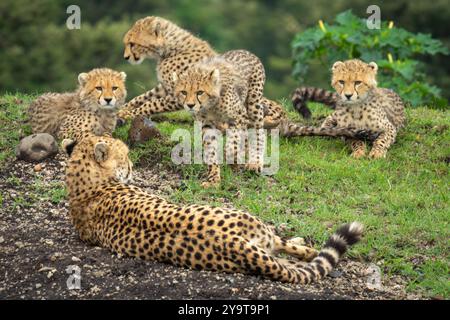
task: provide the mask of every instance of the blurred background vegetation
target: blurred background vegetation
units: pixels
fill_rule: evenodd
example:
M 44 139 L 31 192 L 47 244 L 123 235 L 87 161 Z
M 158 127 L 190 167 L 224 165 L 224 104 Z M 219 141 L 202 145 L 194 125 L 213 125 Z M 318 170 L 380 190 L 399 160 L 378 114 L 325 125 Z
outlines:
M 442 41 L 447 49 L 450 44 L 448 22 L 450 18 L 450 8 L 448 0 L 420 1 L 397 0 L 393 1 L 338 0 L 332 1 L 268 0 L 264 1 L 248 0 L 126 0 L 116 1 L 68 0 L 1 0 L 0 5 L 0 93 L 9 92 L 38 93 L 46 91 L 58 91 L 71 90 L 76 87 L 76 75 L 80 72 L 103 66 L 125 71 L 128 75 L 127 83 L 130 98 L 153 86 L 155 82 L 154 62 L 147 61 L 141 66 L 131 66 L 122 59 L 122 37 L 136 19 L 150 15 L 157 15 L 171 20 L 209 42 L 220 52 L 240 48 L 252 51 L 262 59 L 266 67 L 267 77 L 266 96 L 276 99 L 288 98 L 295 87 L 302 84 L 329 88 L 329 74 L 320 63 L 312 61 L 307 76 L 300 81 L 293 78 L 292 43 L 295 35 L 311 27 L 316 27 L 320 19 L 327 23 L 333 22 L 337 14 L 349 9 L 358 17 L 368 17 L 366 10 L 370 4 L 380 5 L 382 21 L 394 21 L 395 25 L 414 33 L 427 33 Z M 420 58 L 424 63 L 426 81 L 441 88 L 443 97 L 450 98 L 450 61 L 446 55 L 439 54 Z M 81 7 L 81 30 L 69 30 L 65 25 L 68 15 L 65 10 L 71 3 Z

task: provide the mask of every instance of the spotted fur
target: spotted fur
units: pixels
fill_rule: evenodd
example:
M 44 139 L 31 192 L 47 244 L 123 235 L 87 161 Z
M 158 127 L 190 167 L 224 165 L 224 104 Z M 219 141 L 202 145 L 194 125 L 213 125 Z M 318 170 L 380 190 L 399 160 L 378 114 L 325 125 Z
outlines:
M 147 116 L 158 113 L 182 110 L 183 106 L 177 103 L 173 95 L 173 88 L 172 75 L 175 71 L 179 76 L 190 67 L 202 60 L 219 55 L 209 44 L 169 21 L 160 17 L 150 16 L 137 21 L 124 37 L 124 58 L 132 64 L 139 64 L 147 58 L 157 60 L 157 75 L 159 83 L 155 88 L 131 100 L 119 113 L 119 117 L 124 119 L 133 118 L 139 115 Z M 276 127 L 284 116 L 284 112 L 281 106 L 275 102 L 263 97 L 261 102 L 265 110 L 265 123 L 270 127 Z
M 126 73 L 104 68 L 94 69 L 87 73 L 81 73 L 78 77 L 79 86 L 75 92 L 67 93 L 47 93 L 39 97 L 31 103 L 28 112 L 29 116 L 29 120 L 33 133 L 48 133 L 59 139 L 70 139 L 74 140 L 81 139 L 87 134 L 92 134 L 101 135 L 105 133 L 112 133 L 116 124 L 116 112 L 123 104 L 127 94 L 125 86 Z
M 369 154 L 369 158 L 384 158 L 389 148 L 395 141 L 398 132 L 405 124 L 404 104 L 400 97 L 393 90 L 382 88 L 378 88 L 376 78 L 378 67 L 375 62 L 368 63 L 355 59 L 343 62 L 339 61 L 335 63 L 332 68 L 332 79 L 331 83 L 339 97 L 334 113 L 326 118 L 321 127 L 323 128 L 342 127 L 353 127 L 371 132 L 378 136 L 373 142 L 373 147 Z M 353 152 L 352 157 L 359 158 L 365 156 L 366 152 L 366 147 L 364 141 L 356 139 L 350 139 L 350 144 Z
M 227 159 L 227 163 L 236 164 L 238 160 L 238 150 L 246 139 L 244 135 L 248 128 L 254 128 L 256 135 L 256 148 L 249 148 L 249 160 L 246 167 L 251 170 L 258 172 L 262 172 L 265 140 L 262 130 L 264 123 L 264 109 L 261 102 L 265 80 L 265 70 L 259 58 L 246 50 L 234 50 L 202 61 L 194 65 L 179 76 L 174 72 L 174 94 L 177 100 L 187 111 L 192 113 L 203 125 L 205 154 L 208 165 L 208 177 L 203 186 L 217 185 L 220 181 L 220 168 L 218 162 L 217 142 L 212 134 L 208 134 L 207 129 L 213 129 L 226 128 L 227 138 L 227 154 L 233 159 Z
M 324 277 L 331 271 L 347 248 L 358 241 L 362 234 L 362 226 L 356 222 L 342 226 L 328 241 L 319 253 L 312 248 L 302 245 L 298 238 L 283 240 L 275 234 L 273 229 L 251 214 L 238 210 L 197 205 L 180 206 L 128 184 L 132 175 L 131 163 L 128 157 L 128 148 L 121 141 L 108 137 L 90 136 L 75 144 L 66 169 L 66 183 L 69 195 L 70 217 L 82 240 L 92 244 L 99 245 L 121 254 L 142 259 L 164 262 L 193 269 L 261 275 L 270 279 L 286 282 L 306 284 Z M 285 253 L 289 259 L 279 257 L 278 253 Z

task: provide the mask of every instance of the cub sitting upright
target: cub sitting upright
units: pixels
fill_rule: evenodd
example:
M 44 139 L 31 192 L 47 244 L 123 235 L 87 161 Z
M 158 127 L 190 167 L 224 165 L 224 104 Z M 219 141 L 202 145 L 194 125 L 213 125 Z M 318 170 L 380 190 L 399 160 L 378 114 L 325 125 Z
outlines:
M 126 73 L 104 68 L 94 69 L 87 73 L 81 73 L 78 77 L 79 87 L 75 92 L 67 93 L 47 93 L 37 98 L 30 106 L 28 112 L 33 133 L 48 133 L 59 139 L 63 139 L 80 140 L 88 134 L 102 135 L 106 133 L 111 134 L 115 128 L 116 122 L 116 113 L 123 104 L 127 94 L 125 86 Z
M 335 108 L 334 113 L 327 117 L 320 128 L 346 128 L 350 127 L 363 130 L 377 136 L 374 140 L 372 149 L 369 154 L 369 158 L 384 158 L 389 148 L 395 141 L 397 133 L 405 124 L 404 104 L 398 94 L 387 88 L 378 88 L 376 78 L 378 67 L 375 62 L 366 63 L 357 59 L 342 61 L 335 62 L 332 68 L 332 79 L 331 84 L 337 93 L 332 93 L 321 91 L 320 95 L 310 93 L 313 88 L 303 89 L 297 89 L 293 96 L 294 107 L 301 110 L 305 113 L 310 113 L 305 104 L 308 97 L 312 100 L 323 102 Z M 352 150 L 352 157 L 359 158 L 366 155 L 366 147 L 364 141 L 357 139 L 349 139 Z
M 196 119 L 202 122 L 205 159 L 208 165 L 208 177 L 203 186 L 217 185 L 220 181 L 220 171 L 218 163 L 218 156 L 217 139 L 206 129 L 227 129 L 227 156 L 233 157 L 226 162 L 235 164 L 241 155 L 238 154 L 239 147 L 246 138 L 246 129 L 250 127 L 256 129 L 256 148 L 249 144 L 250 158 L 247 164 L 247 169 L 258 172 L 262 171 L 265 140 L 262 130 L 264 122 L 264 112 L 262 102 L 265 79 L 265 70 L 259 58 L 246 50 L 234 50 L 205 60 L 194 65 L 179 76 L 173 72 L 174 94 L 179 104 L 194 115 Z

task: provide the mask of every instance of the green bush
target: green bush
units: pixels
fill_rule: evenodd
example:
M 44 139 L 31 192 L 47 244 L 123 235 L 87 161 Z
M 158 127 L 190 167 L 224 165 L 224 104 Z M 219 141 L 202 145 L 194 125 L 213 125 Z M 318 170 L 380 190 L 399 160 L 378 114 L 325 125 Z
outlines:
M 393 23 L 382 22 L 380 29 L 369 29 L 366 24 L 366 19 L 360 19 L 349 10 L 338 14 L 333 25 L 325 24 L 320 21 L 317 27 L 310 28 L 296 35 L 292 43 L 294 62 L 293 74 L 296 79 L 303 80 L 308 73 L 309 65 L 312 61 L 318 61 L 328 68 L 336 61 L 357 58 L 361 59 L 367 62 L 374 61 L 379 65 L 379 83 L 381 87 L 387 87 L 397 91 L 405 101 L 413 106 L 424 105 L 441 108 L 446 108 L 448 104 L 447 100 L 441 97 L 441 90 L 435 86 L 427 83 L 424 71 L 424 63 L 416 59 L 420 56 L 440 54 L 448 54 L 448 49 L 439 40 L 433 39 L 430 35 L 421 33 L 415 34 L 400 28 L 393 27 Z

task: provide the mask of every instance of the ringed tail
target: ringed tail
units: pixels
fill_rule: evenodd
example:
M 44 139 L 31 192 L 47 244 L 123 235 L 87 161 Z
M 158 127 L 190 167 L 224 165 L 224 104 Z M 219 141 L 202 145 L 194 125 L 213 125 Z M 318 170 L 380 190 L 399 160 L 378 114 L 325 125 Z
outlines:
M 363 225 L 357 221 L 340 226 L 337 230 L 328 240 L 316 258 L 313 259 L 306 267 L 298 269 L 304 275 L 304 279 L 301 283 L 305 284 L 324 278 L 337 264 L 342 256 L 343 256 L 350 246 L 355 244 L 361 239 L 363 232 Z
M 337 99 L 338 101 L 338 95 L 334 92 L 319 88 L 309 87 L 300 87 L 295 90 L 292 96 L 292 102 L 295 109 L 301 114 L 303 118 L 307 119 L 311 119 L 311 112 L 307 105 L 308 100 L 309 101 L 322 103 L 335 110 L 336 104 Z
M 356 138 L 362 140 L 368 140 L 373 141 L 378 137 L 379 133 L 371 131 L 372 130 L 353 128 L 355 127 L 323 127 L 325 128 L 310 126 L 303 126 L 289 121 L 285 121 L 280 127 L 280 132 L 284 137 L 305 136 L 322 136 L 339 137 Z

